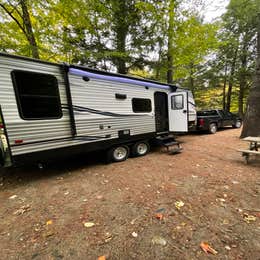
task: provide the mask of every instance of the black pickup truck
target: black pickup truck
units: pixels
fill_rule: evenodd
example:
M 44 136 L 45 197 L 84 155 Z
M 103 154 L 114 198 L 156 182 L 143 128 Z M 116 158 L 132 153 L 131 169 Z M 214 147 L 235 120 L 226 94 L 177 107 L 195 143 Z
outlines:
M 235 128 L 240 128 L 242 124 L 242 119 L 238 116 L 230 112 L 222 110 L 214 109 L 212 110 L 207 110 L 197 111 L 197 130 L 205 130 L 212 134 L 216 133 L 218 129 L 218 128 L 222 128 L 227 126 L 231 126 Z

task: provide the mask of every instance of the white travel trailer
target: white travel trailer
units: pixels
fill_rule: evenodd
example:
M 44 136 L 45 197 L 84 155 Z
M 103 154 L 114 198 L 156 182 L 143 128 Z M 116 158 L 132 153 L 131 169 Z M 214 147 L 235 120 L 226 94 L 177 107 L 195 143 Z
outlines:
M 193 98 L 190 92 L 172 85 L 101 71 L 74 65 L 58 64 L 17 56 L 0 53 L 0 121 L 1 125 L 0 156 L 0 162 L 1 166 L 17 165 L 32 162 L 40 162 L 62 156 L 97 150 L 108 150 L 108 157 L 113 161 L 122 161 L 128 158 L 130 152 L 136 156 L 145 155 L 149 150 L 149 142 L 159 136 L 166 136 L 173 132 L 187 132 L 190 125 L 196 124 L 196 112 Z

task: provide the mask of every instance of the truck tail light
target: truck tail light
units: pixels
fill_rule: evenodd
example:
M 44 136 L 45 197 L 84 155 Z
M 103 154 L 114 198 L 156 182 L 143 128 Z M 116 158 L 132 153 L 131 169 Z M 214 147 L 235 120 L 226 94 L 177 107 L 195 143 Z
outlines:
M 204 119 L 199 119 L 199 124 L 200 126 L 204 126 L 205 122 Z

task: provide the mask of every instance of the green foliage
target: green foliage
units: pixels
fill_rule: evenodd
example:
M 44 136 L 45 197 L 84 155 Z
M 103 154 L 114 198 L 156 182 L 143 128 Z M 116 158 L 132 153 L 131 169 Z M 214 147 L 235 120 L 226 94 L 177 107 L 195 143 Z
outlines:
M 198 110 L 215 108 L 216 109 L 222 109 L 222 104 L 223 94 L 222 87 L 224 86 L 218 86 L 218 87 L 201 89 L 196 91 L 195 102 L 196 100 L 196 105 Z M 239 87 L 235 87 L 233 90 L 232 95 L 233 101 L 231 105 L 230 111 L 236 113 L 238 113 L 238 105 Z M 246 97 L 245 100 L 243 101 L 246 101 Z
M 260 0 L 231 0 L 226 13 L 220 22 L 204 23 L 199 12 L 200 5 L 204 3 L 204 0 L 183 1 L 175 0 L 120 0 L 48 0 L 38 1 L 26 0 L 36 41 L 41 59 L 52 61 L 62 61 L 81 64 L 106 70 L 118 71 L 122 73 L 130 73 L 166 82 L 168 69 L 172 69 L 174 81 L 192 90 L 197 97 L 197 103 L 203 107 L 222 106 L 224 81 L 227 87 L 233 85 L 231 109 L 238 110 L 238 97 L 245 99 L 252 82 L 252 75 L 254 68 L 257 12 L 260 11 Z M 22 55 L 31 56 L 32 52 L 27 39 L 23 31 L 4 9 L 0 7 L 0 51 Z M 20 0 L 0 0 L 0 4 L 4 4 L 18 21 L 22 22 L 19 12 Z M 12 5 L 19 9 L 12 9 Z

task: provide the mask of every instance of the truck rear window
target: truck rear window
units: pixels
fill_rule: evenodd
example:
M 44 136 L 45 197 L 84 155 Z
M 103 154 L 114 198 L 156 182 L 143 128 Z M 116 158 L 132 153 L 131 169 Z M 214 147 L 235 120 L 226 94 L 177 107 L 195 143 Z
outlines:
M 199 116 L 214 116 L 218 115 L 216 110 L 210 110 L 208 111 L 198 111 L 197 114 Z

